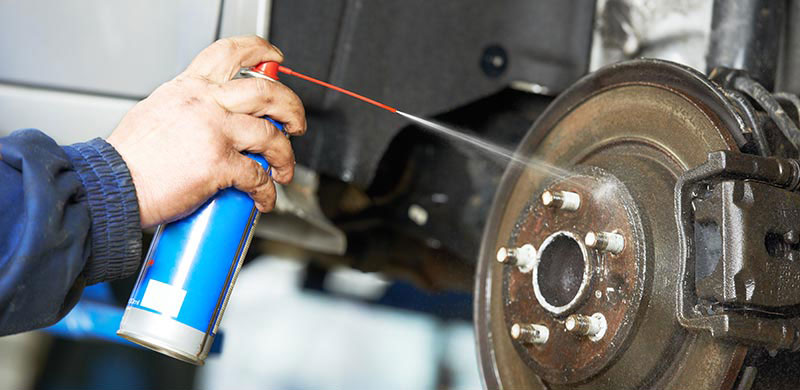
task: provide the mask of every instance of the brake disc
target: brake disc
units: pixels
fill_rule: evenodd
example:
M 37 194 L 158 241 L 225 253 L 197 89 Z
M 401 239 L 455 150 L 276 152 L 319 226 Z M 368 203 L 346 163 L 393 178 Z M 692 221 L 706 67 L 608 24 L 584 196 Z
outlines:
M 507 169 L 497 193 L 483 237 L 476 282 L 475 324 L 482 375 L 487 388 L 616 390 L 625 389 L 728 389 L 733 387 L 747 348 L 714 340 L 709 334 L 687 332 L 676 320 L 676 297 L 679 251 L 673 192 L 678 176 L 704 162 L 709 151 L 737 149 L 729 129 L 738 129 L 736 116 L 719 89 L 698 72 L 673 63 L 653 60 L 638 60 L 608 67 L 589 75 L 561 95 L 534 124 L 515 152 L 521 157 L 531 159 L 532 164 L 513 164 Z M 529 244 L 534 250 L 520 266 L 498 262 L 506 255 Z

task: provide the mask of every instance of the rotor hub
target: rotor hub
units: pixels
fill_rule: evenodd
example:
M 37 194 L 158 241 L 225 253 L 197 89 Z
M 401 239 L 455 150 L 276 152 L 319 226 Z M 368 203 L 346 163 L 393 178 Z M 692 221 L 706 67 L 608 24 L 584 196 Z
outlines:
M 524 362 L 543 378 L 552 383 L 569 383 L 583 380 L 602 370 L 614 357 L 630 330 L 643 293 L 642 285 L 645 260 L 639 244 L 643 234 L 635 202 L 623 183 L 600 169 L 595 168 L 551 182 L 541 193 L 532 194 L 529 206 L 520 212 L 507 244 L 511 246 L 532 245 L 538 251 L 530 273 L 510 266 L 502 269 L 504 281 L 505 322 L 509 329 L 516 324 L 533 324 L 549 328 L 549 341 L 541 345 L 514 341 L 515 348 Z M 623 249 L 617 253 L 603 249 L 587 247 L 585 236 L 599 232 L 618 235 L 624 242 Z M 573 211 L 548 206 L 541 194 L 566 192 L 580 197 L 580 207 Z M 573 326 L 576 319 L 589 319 L 596 314 L 603 315 L 604 321 L 601 338 L 598 331 L 582 334 Z
M 477 274 L 475 323 L 482 372 L 488 388 L 570 389 L 688 389 L 707 390 L 730 389 L 741 367 L 747 348 L 720 342 L 709 335 L 690 333 L 676 319 L 679 253 L 674 196 L 677 178 L 684 172 L 705 162 L 709 151 L 736 149 L 730 130 L 741 123 L 721 90 L 704 76 L 688 68 L 662 61 L 639 60 L 607 67 L 583 79 L 553 102 L 524 138 L 515 153 L 521 158 L 531 157 L 533 164 L 511 164 L 504 174 L 485 228 Z

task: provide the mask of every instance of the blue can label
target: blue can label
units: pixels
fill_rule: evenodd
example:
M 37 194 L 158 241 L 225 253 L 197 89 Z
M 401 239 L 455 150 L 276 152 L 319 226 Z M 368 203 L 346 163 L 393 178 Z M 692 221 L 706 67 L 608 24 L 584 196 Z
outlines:
M 233 277 L 250 235 L 257 211 L 253 206 L 253 202 L 246 194 L 234 189 L 226 189 L 218 194 L 189 217 L 166 225 L 159 230 L 146 261 L 140 279 L 129 301 L 129 305 L 164 315 L 204 332 L 213 331 Z

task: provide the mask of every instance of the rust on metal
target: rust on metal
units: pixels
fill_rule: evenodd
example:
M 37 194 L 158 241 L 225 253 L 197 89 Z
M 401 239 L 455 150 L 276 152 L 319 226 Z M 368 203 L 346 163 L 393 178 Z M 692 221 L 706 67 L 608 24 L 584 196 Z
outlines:
M 558 383 L 576 382 L 588 378 L 604 368 L 624 344 L 625 337 L 631 330 L 642 295 L 644 259 L 638 256 L 635 245 L 628 245 L 618 255 L 586 248 L 590 272 L 586 289 L 573 309 L 557 315 L 542 307 L 534 293 L 534 281 L 530 274 L 507 270 L 504 277 L 508 287 L 504 296 L 506 320 L 509 327 L 515 323 L 539 323 L 551 329 L 547 344 L 529 345 L 519 343 L 515 345 L 527 364 L 549 382 Z M 541 202 L 533 202 L 532 207 L 524 209 L 509 244 L 531 243 L 539 249 L 546 237 L 558 232 L 569 232 L 579 238 L 592 231 L 613 231 L 623 236 L 627 242 L 636 243 L 635 233 L 641 231 L 641 227 L 635 226 L 633 200 L 622 183 L 595 169 L 593 175 L 577 175 L 551 184 L 547 189 L 572 191 L 580 194 L 583 204 L 577 211 L 568 212 L 544 206 Z M 590 316 L 599 312 L 605 316 L 608 328 L 603 338 L 595 342 L 568 332 L 565 326 L 566 315 L 574 313 Z
M 546 172 L 512 164 L 503 176 L 484 232 L 476 284 L 475 329 L 478 340 L 481 371 L 487 388 L 582 390 L 598 389 L 729 390 L 735 382 L 746 348 L 687 331 L 676 322 L 677 260 L 677 229 L 674 220 L 674 189 L 678 175 L 705 162 L 708 151 L 736 149 L 730 130 L 738 127 L 737 115 L 719 88 L 697 71 L 664 61 L 638 60 L 607 67 L 583 79 L 559 97 L 538 120 L 515 152 L 521 156 L 530 156 L 573 173 L 556 179 Z M 557 313 L 543 307 L 534 294 L 532 274 L 498 264 L 495 258 L 498 247 L 531 243 L 538 250 L 545 239 L 560 231 L 582 238 L 590 231 L 620 233 L 625 243 L 618 254 L 587 249 L 587 261 L 593 265 L 589 286 L 570 309 Z M 602 312 L 607 324 L 606 333 L 597 342 L 566 331 L 564 321 L 571 314 L 591 315 Z M 508 332 L 513 323 L 545 325 L 549 330 L 548 341 L 542 344 L 526 344 L 515 341 Z M 579 192 L 582 203 L 576 211 L 541 206 L 544 190 Z M 609 178 L 625 184 L 610 188 L 610 197 L 598 198 L 598 183 Z

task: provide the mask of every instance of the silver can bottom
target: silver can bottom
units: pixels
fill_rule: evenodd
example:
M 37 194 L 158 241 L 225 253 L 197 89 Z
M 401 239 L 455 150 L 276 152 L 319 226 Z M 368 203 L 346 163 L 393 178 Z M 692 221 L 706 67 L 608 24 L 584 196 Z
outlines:
M 203 365 L 215 336 L 210 335 L 163 315 L 129 306 L 126 309 L 117 334 L 130 341 L 155 351 L 188 363 L 199 365 Z

